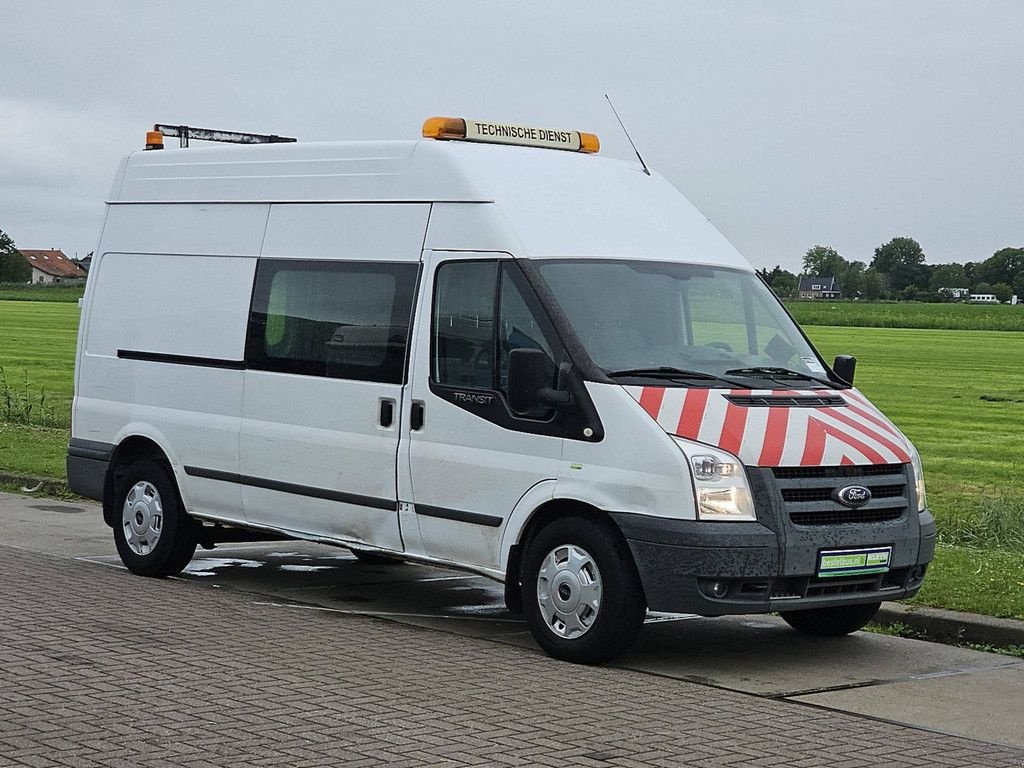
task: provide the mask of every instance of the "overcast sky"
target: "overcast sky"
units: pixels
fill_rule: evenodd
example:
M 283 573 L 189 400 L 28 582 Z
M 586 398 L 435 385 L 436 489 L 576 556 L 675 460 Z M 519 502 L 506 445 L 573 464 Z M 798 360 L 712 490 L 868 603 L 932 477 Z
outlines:
M 665 175 L 755 264 L 798 268 L 804 250 L 817 243 L 831 244 L 848 258 L 869 262 L 875 246 L 899 234 L 919 239 L 931 263 L 983 259 L 1003 245 L 1024 246 L 1024 2 L 953 2 L 722 2 L 365 2 L 53 2 L 0 0 L 0 226 L 23 248 L 56 247 L 81 256 L 95 247 L 105 198 L 120 156 L 143 146 L 146 128 L 155 121 L 284 134 L 307 140 L 417 138 L 424 117 L 440 113 L 598 132 L 605 155 L 633 158 L 602 96 L 610 93 L 648 164 Z

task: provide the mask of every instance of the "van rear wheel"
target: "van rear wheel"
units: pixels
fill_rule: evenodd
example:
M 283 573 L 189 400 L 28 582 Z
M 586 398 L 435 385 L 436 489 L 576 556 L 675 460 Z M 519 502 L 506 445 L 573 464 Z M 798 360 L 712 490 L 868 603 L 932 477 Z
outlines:
M 197 544 L 195 521 L 186 514 L 181 503 L 175 482 L 169 468 L 156 461 L 147 459 L 133 462 L 128 468 L 118 486 L 116 508 L 120 513 L 115 519 L 114 531 L 115 545 L 123 563 L 134 574 L 151 577 L 165 577 L 179 573 L 192 560 Z
M 632 645 L 638 635 L 646 614 L 646 602 L 639 576 L 627 546 L 607 523 L 582 517 L 558 518 L 541 529 L 528 544 L 523 560 L 522 599 L 526 620 L 536 641 L 552 657 L 576 663 L 591 664 L 606 661 L 620 655 Z
M 781 617 L 793 628 L 803 633 L 816 636 L 835 637 L 849 634 L 861 629 L 869 623 L 879 610 L 880 603 L 871 603 L 781 612 Z

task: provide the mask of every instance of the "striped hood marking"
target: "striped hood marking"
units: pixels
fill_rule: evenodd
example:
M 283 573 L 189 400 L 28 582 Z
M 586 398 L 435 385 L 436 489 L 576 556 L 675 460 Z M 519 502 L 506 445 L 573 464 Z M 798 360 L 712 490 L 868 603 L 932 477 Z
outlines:
M 623 387 L 667 433 L 713 445 L 736 455 L 748 466 L 812 466 L 910 463 L 911 447 L 900 431 L 857 390 L 758 390 L 643 387 Z M 730 402 L 725 395 L 833 396 L 837 394 L 846 401 L 846 407 L 796 408 L 787 406 L 749 407 Z

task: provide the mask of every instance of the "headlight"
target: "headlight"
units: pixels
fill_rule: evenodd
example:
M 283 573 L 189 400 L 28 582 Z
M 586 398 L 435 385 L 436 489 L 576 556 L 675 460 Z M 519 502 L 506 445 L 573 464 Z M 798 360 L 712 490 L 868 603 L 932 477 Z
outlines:
M 911 460 L 914 476 L 916 493 L 918 505 L 918 512 L 926 510 L 926 494 L 922 462 L 919 454 L 916 449 L 911 449 Z
M 700 520 L 732 521 L 756 521 L 756 516 L 750 490 L 742 464 L 732 455 L 709 446 L 676 438 L 675 440 L 687 458 L 690 466 L 696 492 L 697 515 Z

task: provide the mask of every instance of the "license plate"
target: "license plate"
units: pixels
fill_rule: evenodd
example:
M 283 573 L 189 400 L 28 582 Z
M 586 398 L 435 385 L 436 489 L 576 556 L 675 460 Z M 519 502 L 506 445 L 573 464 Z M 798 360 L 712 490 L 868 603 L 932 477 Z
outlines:
M 832 577 L 883 573 L 888 572 L 891 558 L 892 546 L 861 549 L 824 551 L 819 554 L 818 567 L 818 577 Z

